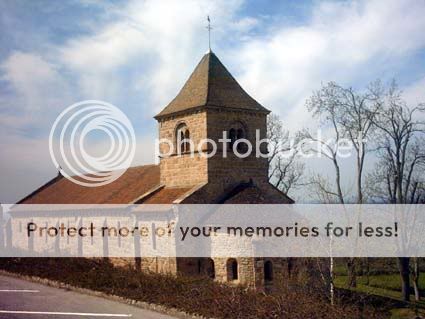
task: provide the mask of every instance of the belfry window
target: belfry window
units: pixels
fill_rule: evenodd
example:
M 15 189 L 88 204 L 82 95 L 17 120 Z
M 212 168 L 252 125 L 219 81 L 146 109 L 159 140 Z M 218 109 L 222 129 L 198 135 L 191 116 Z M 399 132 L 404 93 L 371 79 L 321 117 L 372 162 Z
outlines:
M 234 144 L 239 140 L 244 139 L 246 139 L 246 136 L 245 131 L 242 124 L 238 122 L 233 125 L 233 127 L 229 130 L 228 134 L 229 144 L 229 151 L 233 151 Z M 242 142 L 238 142 L 237 145 L 237 151 L 240 152 L 245 152 L 246 150 L 246 143 Z
M 178 153 L 181 154 L 191 151 L 190 133 L 189 129 L 187 128 L 186 124 L 182 123 L 177 127 L 176 132 L 176 148 Z
M 229 145 L 230 149 L 232 149 L 234 144 L 236 140 L 236 130 L 233 128 L 232 127 L 229 131 L 229 138 L 230 140 Z
M 244 139 L 245 139 L 244 129 L 240 128 L 238 129 L 237 130 L 237 140 Z M 238 143 L 237 148 L 238 151 L 241 152 L 245 152 L 246 150 L 246 145 L 243 143 Z

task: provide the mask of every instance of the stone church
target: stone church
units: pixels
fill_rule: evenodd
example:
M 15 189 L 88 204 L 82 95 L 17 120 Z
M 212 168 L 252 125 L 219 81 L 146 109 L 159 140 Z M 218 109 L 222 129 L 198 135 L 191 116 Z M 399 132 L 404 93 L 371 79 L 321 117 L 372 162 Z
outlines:
M 191 153 L 186 143 L 178 143 L 180 137 L 191 141 L 197 146 L 202 139 L 219 140 L 225 131 L 232 141 L 243 138 L 255 145 L 256 131 L 260 132 L 260 138 L 266 138 L 267 130 L 267 116 L 270 112 L 244 91 L 238 83 L 213 52 L 208 52 L 203 57 L 179 93 L 155 118 L 158 122 L 159 138 L 175 142 L 174 153 L 160 157 L 160 165 L 148 165 L 129 168 L 119 179 L 107 185 L 89 188 L 75 184 L 59 175 L 24 198 L 19 203 L 26 204 L 204 204 L 291 204 L 292 200 L 268 182 L 268 163 L 267 158 L 255 156 L 255 152 L 244 158 L 237 157 L 230 149 L 224 157 L 222 144 L 217 142 L 218 149 L 213 157 L 201 156 L 212 151 L 207 144 Z M 143 271 L 167 272 L 175 274 L 206 275 L 219 281 L 228 282 L 259 288 L 263 287 L 287 267 L 283 259 L 251 258 L 220 258 L 216 259 L 204 258 L 143 258 L 136 263 Z M 167 150 L 161 149 L 163 155 Z

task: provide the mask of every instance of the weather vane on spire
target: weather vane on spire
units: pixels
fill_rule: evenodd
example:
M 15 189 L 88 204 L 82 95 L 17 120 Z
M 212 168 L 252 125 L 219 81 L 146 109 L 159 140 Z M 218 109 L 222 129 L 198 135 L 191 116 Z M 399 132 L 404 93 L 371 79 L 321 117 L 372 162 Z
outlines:
M 208 31 L 209 48 L 209 52 L 211 52 L 211 32 L 212 26 L 211 28 L 211 23 L 209 15 L 207 16 L 208 26 L 206 27 Z

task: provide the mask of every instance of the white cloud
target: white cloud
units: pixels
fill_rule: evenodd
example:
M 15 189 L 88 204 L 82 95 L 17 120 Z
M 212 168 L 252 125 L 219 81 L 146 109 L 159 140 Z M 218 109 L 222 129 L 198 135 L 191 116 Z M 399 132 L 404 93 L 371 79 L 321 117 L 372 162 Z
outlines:
M 40 110 L 40 101 L 44 101 L 46 94 L 51 95 L 52 86 L 59 90 L 58 94 L 63 95 L 64 87 L 65 86 L 61 77 L 54 65 L 46 61 L 39 55 L 20 52 L 13 52 L 0 66 L 3 75 L 2 79 L 8 81 L 14 88 L 19 96 L 24 99 L 24 105 L 27 107 L 35 107 Z
M 313 9 L 313 17 L 310 22 L 303 26 L 275 28 L 271 35 L 255 38 L 243 45 L 241 51 L 233 55 L 233 64 L 240 64 L 243 68 L 240 79 L 241 83 L 246 86 L 249 92 L 274 111 L 282 114 L 290 128 L 298 129 L 308 124 L 309 118 L 304 106 L 304 101 L 322 82 L 337 81 L 345 85 L 356 85 L 360 78 L 364 85 L 371 81 L 384 70 L 389 70 L 406 57 L 417 50 L 425 47 L 425 38 L 423 34 L 425 27 L 425 3 L 417 1 L 369 1 L 361 2 L 354 1 L 350 2 L 328 2 L 320 3 Z
M 148 92 L 144 98 L 150 107 L 154 106 L 153 114 L 158 111 L 168 103 L 180 88 L 190 69 L 207 49 L 206 16 L 210 14 L 219 17 L 216 22 L 226 25 L 230 24 L 233 16 L 240 5 L 240 1 L 219 1 L 212 3 L 205 1 L 193 1 L 133 1 L 123 8 L 115 9 L 114 13 L 118 18 L 115 22 L 100 29 L 88 36 L 72 39 L 64 46 L 59 49 L 61 62 L 79 74 L 81 90 L 87 95 L 106 96 L 117 95 L 120 89 L 132 88 L 143 92 Z M 244 20 L 236 27 L 246 29 L 253 21 Z M 132 69 L 124 74 L 120 74 L 120 68 L 127 68 Z
M 403 96 L 406 101 L 409 105 L 413 107 L 416 106 L 421 103 L 425 103 L 425 76 L 424 76 L 411 84 L 405 88 L 404 88 L 403 92 Z
M 244 33 L 251 31 L 252 29 L 256 27 L 260 24 L 260 20 L 252 17 L 245 17 L 238 20 L 233 23 L 232 24 L 234 29 L 243 34 Z
M 288 128 L 296 129 L 309 124 L 310 117 L 304 106 L 305 99 L 324 82 L 334 80 L 346 85 L 365 84 L 407 60 L 411 54 L 425 47 L 425 4 L 421 1 L 376 1 L 314 2 L 311 19 L 296 26 L 275 19 L 255 16 L 241 17 L 238 12 L 244 4 L 242 0 L 198 1 L 131 1 L 122 7 L 108 5 L 107 14 L 114 18 L 96 27 L 92 23 L 85 35 L 75 35 L 60 44 L 47 43 L 42 46 L 50 50 L 41 52 L 15 51 L 1 63 L 2 80 L 6 80 L 14 90 L 14 95 L 0 97 L 1 117 L 1 133 L 6 129 L 8 134 L 2 134 L 2 148 L 11 150 L 7 159 L 3 153 L 0 173 L 13 181 L 13 176 L 20 176 L 19 186 L 25 184 L 25 179 L 34 180 L 29 184 L 32 189 L 53 172 L 47 153 L 31 157 L 33 148 L 44 149 L 43 143 L 33 139 L 18 139 L 13 137 L 12 127 L 19 128 L 33 125 L 50 129 L 46 122 L 61 109 L 83 98 L 102 99 L 126 108 L 130 102 L 141 118 L 150 117 L 167 104 L 176 94 L 207 48 L 206 15 L 212 16 L 213 32 L 212 37 L 213 49 L 251 95 L 267 107 L 280 114 Z M 135 163 L 152 162 L 153 138 L 156 132 L 152 132 L 139 142 Z M 405 90 L 405 97 L 412 101 L 424 101 L 425 78 L 421 78 Z M 261 33 L 251 32 L 261 25 Z M 87 7 L 93 5 L 91 1 L 86 1 Z
M 7 81 L 14 91 L 14 95 L 10 96 L 1 97 L 2 115 L 0 122 L 3 126 L 11 127 L 17 129 L 22 129 L 26 126 L 30 126 L 34 128 L 40 128 L 55 115 L 55 111 L 65 106 L 69 103 L 70 99 L 68 84 L 60 73 L 56 66 L 44 59 L 39 55 L 14 51 L 0 66 L 2 80 Z

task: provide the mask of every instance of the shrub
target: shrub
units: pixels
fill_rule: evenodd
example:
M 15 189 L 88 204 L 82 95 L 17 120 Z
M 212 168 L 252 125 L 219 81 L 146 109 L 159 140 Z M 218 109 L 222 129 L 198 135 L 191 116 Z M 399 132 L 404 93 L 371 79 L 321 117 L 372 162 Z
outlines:
M 101 259 L 65 258 L 16 258 L 14 259 L 0 259 L 0 268 L 20 274 L 40 277 L 55 280 L 76 286 L 86 288 L 137 300 L 176 308 L 183 311 L 208 317 L 221 318 L 354 318 L 364 317 L 371 318 L 380 318 L 385 316 L 371 308 L 355 306 L 352 302 L 339 302 L 332 307 L 327 299 L 318 294 L 306 293 L 305 287 L 282 288 L 270 294 L 261 293 L 241 287 L 233 287 L 215 282 L 206 278 L 163 275 L 151 273 L 138 272 L 133 269 L 115 267 L 106 260 Z

